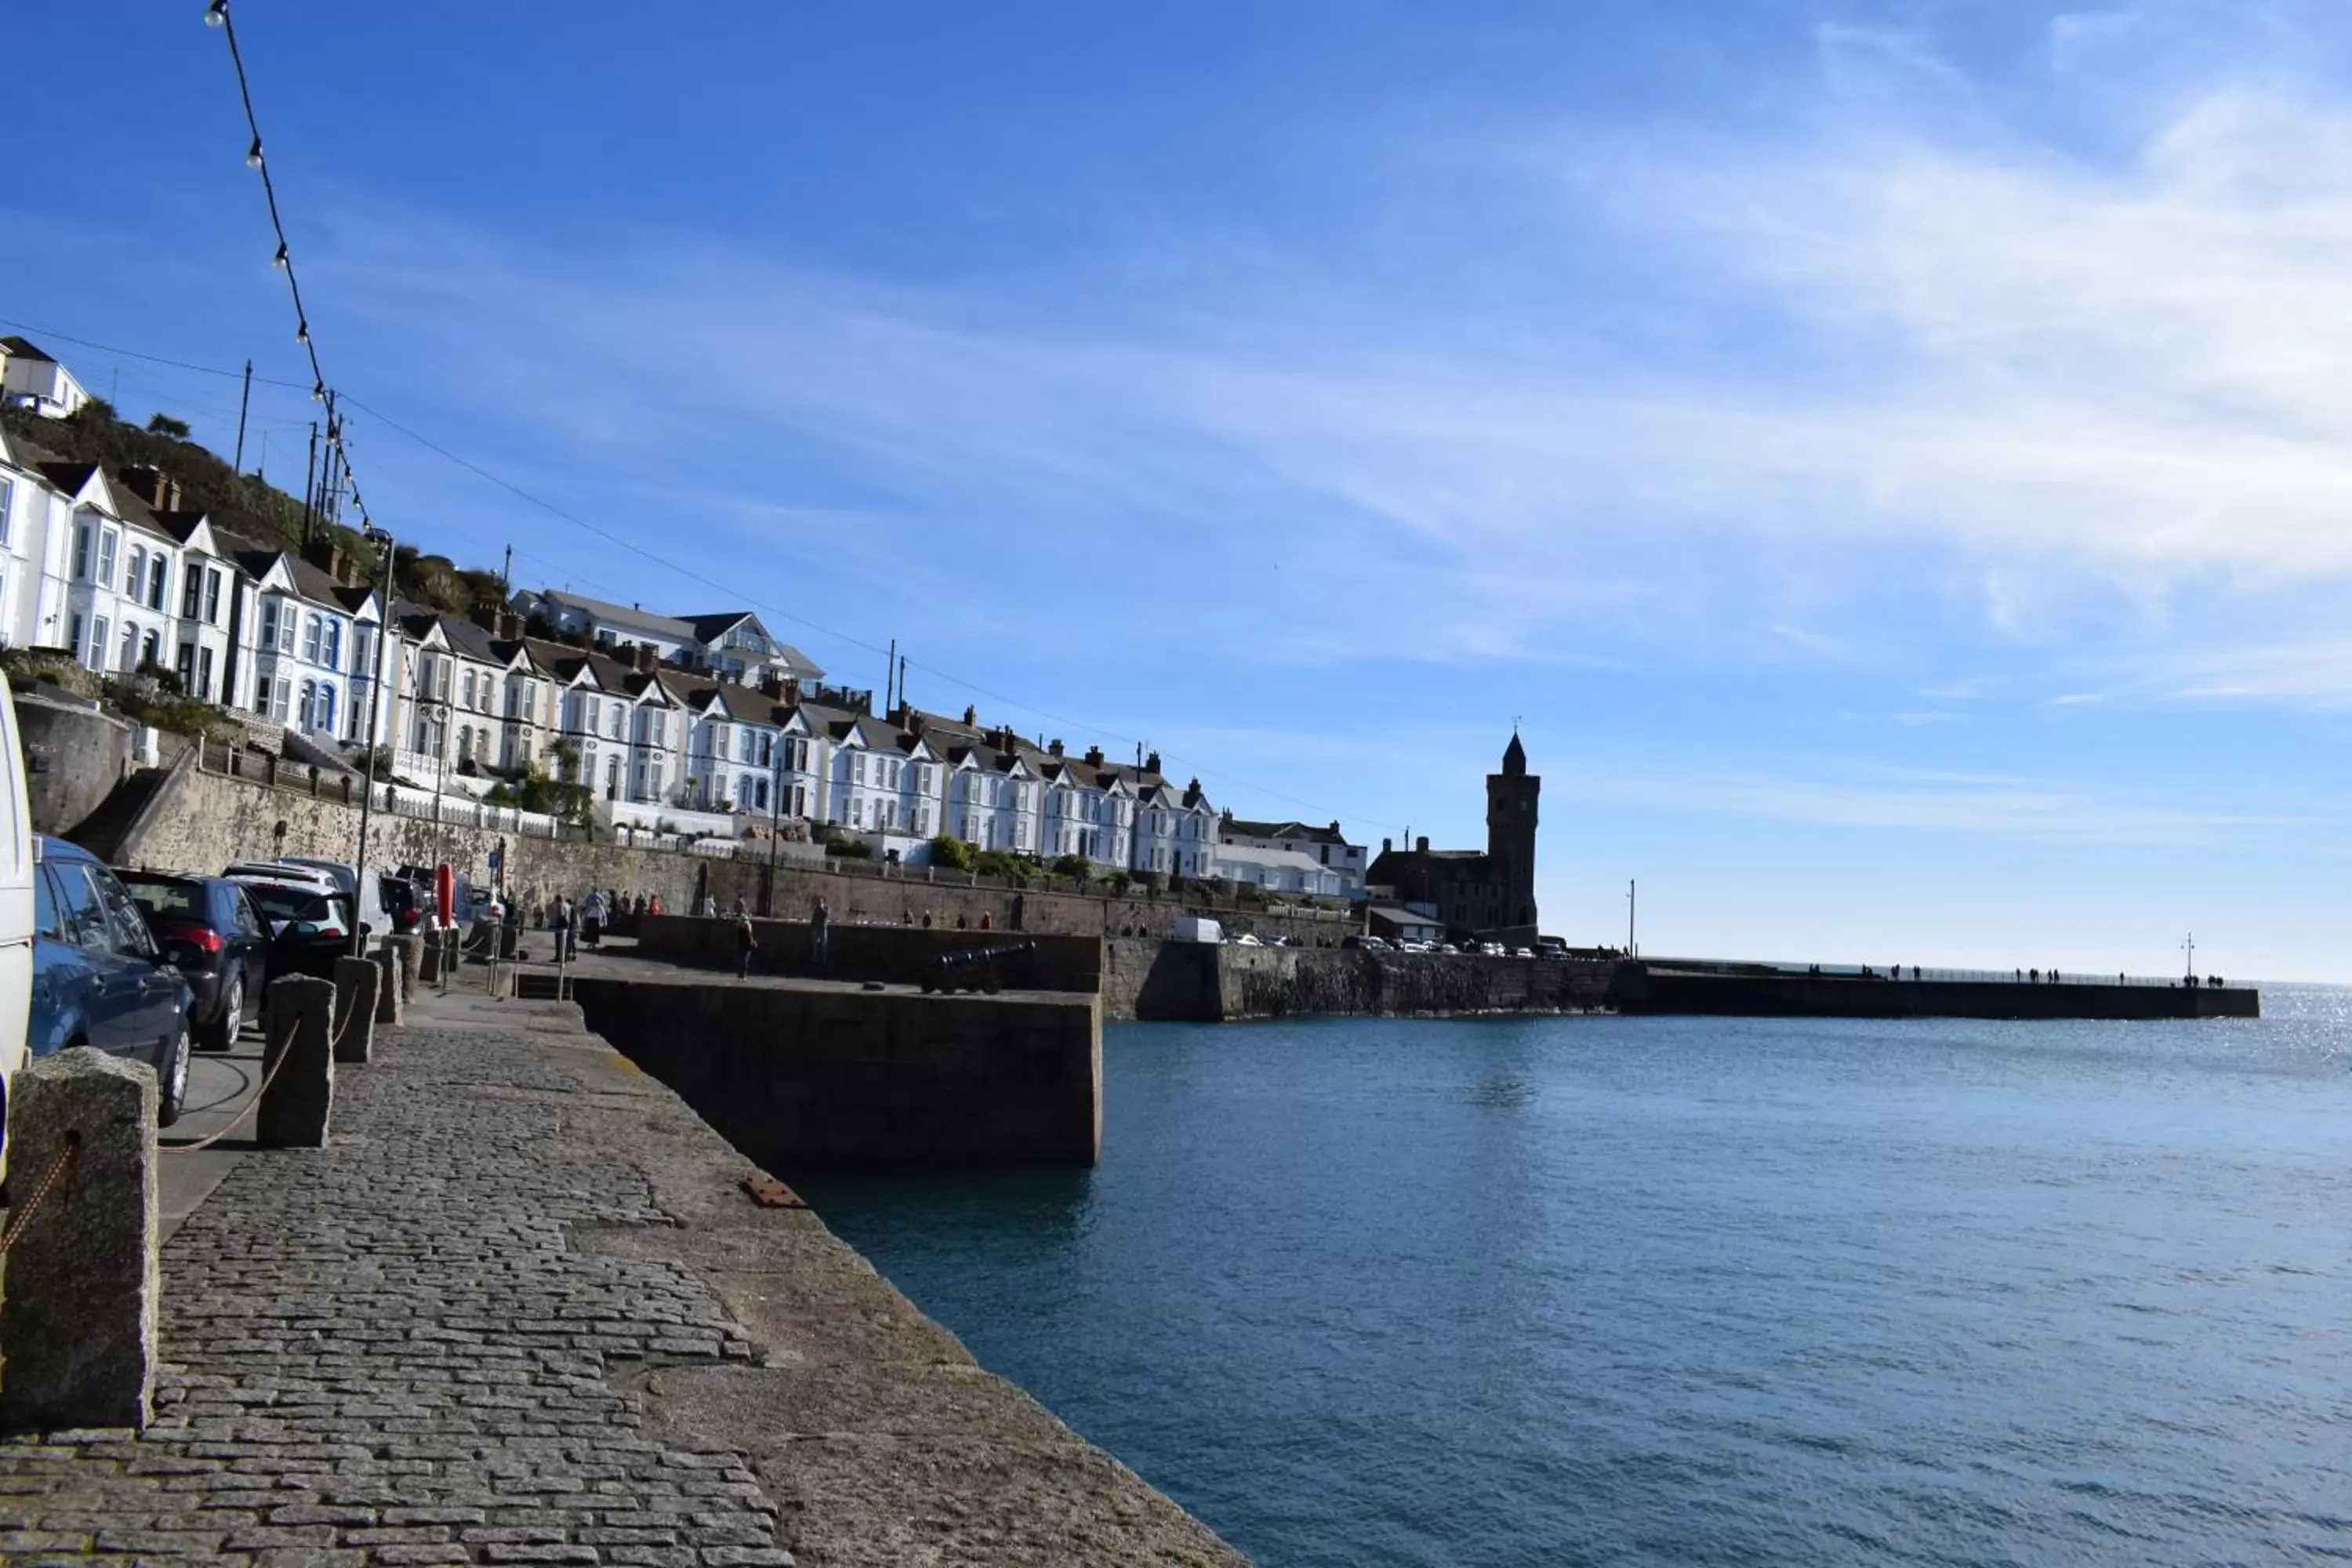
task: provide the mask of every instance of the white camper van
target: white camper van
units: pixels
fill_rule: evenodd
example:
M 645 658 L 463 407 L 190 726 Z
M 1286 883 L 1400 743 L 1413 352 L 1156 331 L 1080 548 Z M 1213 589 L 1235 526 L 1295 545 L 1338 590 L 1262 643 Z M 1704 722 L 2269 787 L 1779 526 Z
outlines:
M 11 689 L 5 674 L 0 672 L 0 1139 L 5 1139 L 6 1092 L 16 1072 L 28 1059 L 28 1023 L 33 978 L 36 868 L 27 795 L 26 763 Z M 5 1142 L 0 1142 L 0 1174 L 5 1172 Z

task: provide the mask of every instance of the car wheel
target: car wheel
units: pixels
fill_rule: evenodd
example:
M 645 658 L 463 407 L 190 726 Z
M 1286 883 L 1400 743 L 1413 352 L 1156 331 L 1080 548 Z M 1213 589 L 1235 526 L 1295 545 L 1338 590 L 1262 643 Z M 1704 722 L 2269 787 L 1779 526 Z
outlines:
M 241 971 L 232 976 L 223 998 L 218 1015 L 206 1030 L 205 1050 L 226 1051 L 233 1049 L 242 1028 L 244 1020 L 245 979 Z
M 182 1113 L 189 1079 L 192 1045 L 191 1031 L 184 1018 L 174 1031 L 165 1059 L 158 1069 L 159 1092 L 158 1128 L 167 1128 L 174 1124 Z

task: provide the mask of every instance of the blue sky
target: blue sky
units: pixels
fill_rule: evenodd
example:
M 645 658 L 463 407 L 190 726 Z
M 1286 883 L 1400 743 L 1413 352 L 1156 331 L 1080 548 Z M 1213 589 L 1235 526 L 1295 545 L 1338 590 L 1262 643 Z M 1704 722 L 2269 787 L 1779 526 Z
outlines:
M 1480 839 L 1484 775 L 1518 718 L 1545 786 L 1544 924 L 1578 941 L 1617 938 L 1636 877 L 1649 952 L 2163 972 L 2193 927 L 2203 969 L 2351 981 L 2352 647 L 2352 17 L 2334 5 L 1584 0 L 1579 4 L 567 7 L 339 6 L 236 0 L 241 34 L 328 376 L 367 405 L 572 513 L 647 543 L 634 555 L 523 501 L 361 415 L 354 459 L 374 512 L 425 546 L 541 581 L 689 612 L 747 601 L 838 675 L 873 684 L 892 636 L 911 648 L 914 700 L 1129 753 L 1142 740 L 1244 815 L 1339 816 L 1357 836 Z M 194 5 L 99 0 L 12 19 L 16 71 L 57 83 L 50 126 L 0 194 L 0 319 L 177 360 L 302 376 L 222 44 Z M 226 450 L 235 383 L 53 342 L 129 416 L 172 410 Z M 304 393 L 263 389 L 270 473 L 299 484 Z

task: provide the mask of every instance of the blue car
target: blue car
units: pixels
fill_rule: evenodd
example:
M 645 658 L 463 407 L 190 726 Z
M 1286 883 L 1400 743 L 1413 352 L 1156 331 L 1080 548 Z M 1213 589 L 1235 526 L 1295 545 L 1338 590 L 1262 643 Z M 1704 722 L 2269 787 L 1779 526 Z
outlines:
M 178 1119 L 185 1100 L 192 1047 L 190 986 L 155 944 L 139 907 L 104 863 L 75 844 L 44 835 L 37 839 L 33 976 L 28 1043 L 32 1057 L 82 1045 L 144 1062 L 155 1071 L 159 1086 L 159 1126 L 170 1126 Z

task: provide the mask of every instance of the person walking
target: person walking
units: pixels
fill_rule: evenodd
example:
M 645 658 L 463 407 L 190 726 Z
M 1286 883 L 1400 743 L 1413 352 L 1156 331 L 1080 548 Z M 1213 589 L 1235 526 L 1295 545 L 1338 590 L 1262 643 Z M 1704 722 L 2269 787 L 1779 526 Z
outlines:
M 739 982 L 747 980 L 753 952 L 758 945 L 753 924 L 748 914 L 739 914 L 734 922 L 734 937 L 736 949 Z
M 820 895 L 813 902 L 810 921 L 811 955 L 814 965 L 821 973 L 829 967 L 829 909 L 826 900 Z
M 592 889 L 583 903 L 581 913 L 582 933 L 592 951 L 599 949 L 608 906 L 605 893 L 601 889 Z
M 732 908 L 732 916 L 737 919 L 746 918 L 748 911 L 746 900 L 740 892 L 734 899 Z
M 700 917 L 706 919 L 716 919 L 719 912 L 715 896 L 706 891 L 701 901 L 699 911 Z

